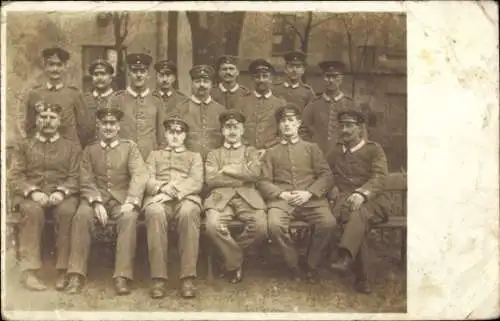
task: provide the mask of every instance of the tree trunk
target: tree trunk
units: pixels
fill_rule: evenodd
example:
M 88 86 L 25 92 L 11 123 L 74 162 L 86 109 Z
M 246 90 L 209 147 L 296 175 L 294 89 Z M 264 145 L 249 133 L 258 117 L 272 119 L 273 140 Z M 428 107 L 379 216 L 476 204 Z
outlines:
M 167 55 L 168 59 L 172 61 L 177 65 L 177 59 L 178 27 L 178 12 L 174 11 L 168 11 L 168 38 Z
M 225 53 L 228 54 L 238 56 L 239 45 L 245 17 L 245 12 L 232 12 L 230 13 L 224 13 L 224 25 L 226 41 L 225 42 Z

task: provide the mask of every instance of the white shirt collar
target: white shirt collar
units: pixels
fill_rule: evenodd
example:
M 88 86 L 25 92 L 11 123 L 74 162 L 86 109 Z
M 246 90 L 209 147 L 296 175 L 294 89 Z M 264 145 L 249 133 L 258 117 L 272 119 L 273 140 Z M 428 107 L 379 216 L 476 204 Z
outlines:
M 52 83 L 47 82 L 46 84 L 46 88 L 49 90 L 59 90 L 64 87 L 64 83 L 59 83 L 55 85 L 50 84 Z
M 99 97 L 103 98 L 108 96 L 112 94 L 114 89 L 110 88 L 108 90 L 102 93 L 100 93 L 96 90 L 93 90 L 92 94 L 95 98 Z
M 300 87 L 300 83 L 298 82 L 294 84 L 291 84 L 287 82 L 284 82 L 284 86 L 287 88 L 291 87 L 293 89 L 299 88 Z
M 343 98 L 344 97 L 344 93 L 342 92 L 340 92 L 337 96 L 332 98 L 325 93 L 323 95 L 324 99 L 329 102 L 333 100 L 335 102 L 336 102 Z
M 198 98 L 193 95 L 192 95 L 190 99 L 196 104 L 200 105 L 203 102 L 198 99 Z M 204 100 L 203 103 L 207 105 L 212 101 L 212 99 L 210 95 L 209 97 Z
M 264 98 L 268 99 L 272 96 L 272 92 L 270 89 L 266 94 L 262 95 L 258 93 L 255 91 L 254 90 L 254 95 L 258 98 L 264 97 Z
M 47 142 L 47 140 L 51 143 L 55 142 L 56 141 L 60 138 L 60 134 L 58 133 L 57 133 L 53 136 L 48 139 L 44 136 L 38 132 L 35 134 L 35 138 L 42 142 Z
M 143 92 L 139 93 L 135 91 L 129 86 L 128 88 L 127 86 L 127 90 L 131 96 L 132 95 L 135 99 L 136 98 L 138 97 L 143 98 L 148 95 L 150 91 L 149 88 L 146 88 Z
M 240 142 L 233 144 L 227 143 L 229 142 L 224 142 L 223 146 L 227 149 L 237 149 L 242 146 L 242 143 Z
M 283 139 L 281 140 L 281 144 L 285 145 L 289 143 L 294 144 L 296 144 L 300 140 L 299 136 L 297 136 L 290 139 L 291 140 Z
M 165 149 L 167 151 L 175 151 L 176 153 L 180 153 L 185 151 L 186 150 L 185 146 L 179 146 L 175 148 L 169 147 L 171 146 L 166 146 Z
M 163 96 L 169 97 L 173 95 L 173 91 L 171 90 L 170 90 L 166 92 L 162 90 L 158 90 L 161 97 L 165 97 Z
M 366 143 L 366 142 L 363 138 L 358 144 L 351 148 L 350 147 L 350 152 L 353 153 L 358 150 L 362 148 Z M 342 147 L 343 153 L 345 153 L 347 149 L 343 144 Z
M 224 92 L 230 91 L 228 92 L 232 93 L 236 92 L 239 88 L 240 87 L 237 83 L 230 89 L 225 88 L 222 83 L 219 83 L 219 88 L 222 92 L 226 93 Z
M 114 148 L 119 145 L 119 140 L 117 139 L 111 142 L 112 143 L 107 144 L 105 141 L 101 140 L 100 144 L 102 148 L 106 148 L 105 149 L 109 147 L 110 148 Z

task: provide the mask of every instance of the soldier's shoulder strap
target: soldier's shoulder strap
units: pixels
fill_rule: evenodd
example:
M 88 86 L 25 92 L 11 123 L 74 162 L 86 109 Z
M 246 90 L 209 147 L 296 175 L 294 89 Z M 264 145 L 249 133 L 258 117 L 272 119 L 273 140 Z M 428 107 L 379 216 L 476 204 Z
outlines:
M 244 95 L 249 94 L 250 94 L 250 90 L 246 87 L 240 84 L 240 88 L 242 92 Z
M 136 145 L 136 143 L 134 141 L 130 139 L 120 138 L 120 143 L 122 143 L 132 145 Z
M 80 90 L 76 85 L 72 84 L 68 84 L 67 86 L 68 88 L 73 90 L 76 91 L 80 91 Z

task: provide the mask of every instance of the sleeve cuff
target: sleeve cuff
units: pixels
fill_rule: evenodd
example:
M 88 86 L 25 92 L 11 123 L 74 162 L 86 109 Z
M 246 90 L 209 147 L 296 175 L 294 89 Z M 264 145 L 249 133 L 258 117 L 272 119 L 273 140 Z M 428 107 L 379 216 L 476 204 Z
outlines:
M 68 197 L 71 193 L 69 189 L 67 188 L 62 186 L 58 186 L 55 190 L 63 193 L 65 197 Z
M 158 194 L 159 193 L 161 188 L 166 185 L 166 183 L 160 182 L 158 182 L 156 186 L 153 189 L 154 195 Z
M 90 204 L 92 205 L 94 203 L 102 203 L 102 201 L 101 197 L 87 197 L 87 199 L 89 203 Z
M 371 192 L 371 191 L 361 188 L 359 188 L 355 190 L 357 192 L 364 195 L 364 196 L 368 198 L 372 193 Z
M 140 207 L 141 203 L 139 199 L 140 198 L 134 197 L 130 197 L 130 196 L 126 198 L 124 203 L 126 203 L 134 205 L 138 207 Z
M 30 195 L 30 194 L 36 191 L 40 191 L 40 188 L 36 187 L 37 186 L 33 186 L 31 187 L 26 190 L 25 189 L 24 195 L 27 199 Z

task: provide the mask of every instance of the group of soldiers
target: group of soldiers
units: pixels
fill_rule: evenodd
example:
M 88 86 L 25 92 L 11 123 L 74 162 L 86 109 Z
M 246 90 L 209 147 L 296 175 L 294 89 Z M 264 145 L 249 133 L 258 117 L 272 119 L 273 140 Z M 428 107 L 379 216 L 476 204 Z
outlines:
M 248 89 L 238 83 L 238 63 L 234 56 L 222 56 L 213 66 L 196 64 L 190 71 L 192 93 L 188 96 L 176 91 L 177 71 L 175 64 L 167 59 L 155 62 L 157 87 L 153 92 L 146 85 L 153 60 L 149 55 L 141 53 L 127 55 L 129 86 L 124 90 L 112 91 L 114 68 L 108 61 L 98 59 L 89 66 L 94 88 L 83 95 L 76 87 L 66 84 L 63 76 L 70 56 L 66 50 L 55 46 L 42 52 L 47 82 L 32 89 L 27 98 L 24 127 L 26 135 L 15 150 L 9 179 L 14 193 L 14 205 L 23 217 L 20 233 L 20 260 L 23 284 L 31 290 L 44 291 L 46 286 L 36 273 L 41 268 L 40 241 L 46 215 L 53 215 L 57 226 L 56 248 L 57 290 L 73 294 L 81 292 L 87 275 L 87 266 L 93 233 L 113 220 L 116 224 L 116 253 L 113 279 L 117 295 L 130 293 L 136 247 L 136 222 L 141 215 L 145 220 L 151 283 L 150 294 L 152 298 L 162 298 L 166 295 L 168 234 L 170 224 L 175 228 L 180 256 L 180 295 L 187 298 L 196 296 L 195 285 L 201 222 L 205 220 L 205 234 L 222 256 L 225 275 L 231 283 L 242 282 L 245 251 L 268 240 L 280 250 L 292 279 L 319 282 L 318 266 L 333 239 L 337 227 L 341 229 L 338 260 L 331 263 L 332 270 L 344 273 L 352 269 L 355 276 L 355 290 L 370 294 L 366 263 L 367 235 L 371 225 L 386 220 L 382 189 L 387 170 L 386 156 L 380 145 L 367 139 L 364 126 L 365 116 L 341 90 L 344 66 L 340 61 L 325 61 L 320 63 L 325 83 L 324 94 L 316 96 L 312 88 L 300 80 L 304 72 L 306 56 L 298 50 L 285 54 L 287 81 L 273 84 L 275 68 L 265 59 L 255 59 L 249 66 L 254 88 Z M 312 227 L 312 235 L 306 259 L 301 261 L 288 227 L 293 219 L 303 220 Z M 236 218 L 246 226 L 240 234 L 228 231 L 228 222 Z

